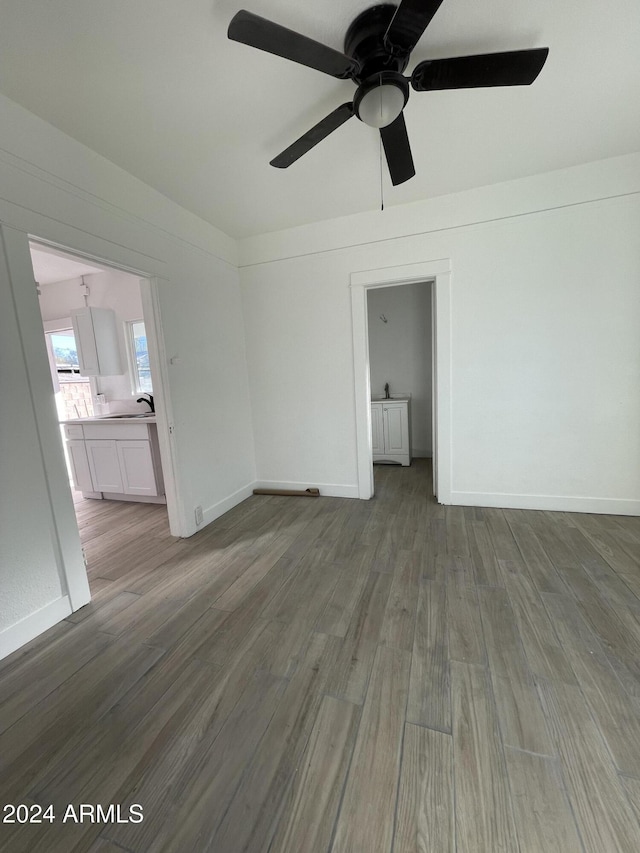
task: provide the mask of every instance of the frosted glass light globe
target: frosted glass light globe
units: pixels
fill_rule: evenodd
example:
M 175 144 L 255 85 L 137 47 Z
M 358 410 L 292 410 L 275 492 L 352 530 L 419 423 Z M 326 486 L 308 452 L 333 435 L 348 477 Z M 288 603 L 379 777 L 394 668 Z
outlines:
M 398 86 L 390 84 L 382 84 L 368 91 L 362 98 L 358 106 L 358 117 L 367 125 L 377 128 L 382 128 L 392 123 L 401 113 L 405 103 L 404 94 Z

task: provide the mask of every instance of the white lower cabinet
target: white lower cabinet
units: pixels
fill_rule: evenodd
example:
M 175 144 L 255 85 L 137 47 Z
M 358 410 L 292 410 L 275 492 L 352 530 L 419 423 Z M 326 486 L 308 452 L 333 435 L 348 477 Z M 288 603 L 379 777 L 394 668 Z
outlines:
M 153 460 L 149 441 L 131 440 L 115 441 L 122 481 L 122 493 L 129 495 L 143 495 L 152 496 L 158 494 Z
M 410 438 L 409 399 L 376 401 L 371 402 L 373 461 L 380 461 L 397 462 L 404 466 L 410 465 L 411 461 Z
M 71 468 L 72 477 L 76 490 L 84 492 L 93 492 L 93 486 L 92 477 L 88 459 L 87 451 L 84 439 L 73 439 L 67 441 L 67 446 L 68 456 Z
M 138 424 L 112 425 L 97 422 L 85 425 L 65 425 L 66 442 L 75 488 L 89 496 L 98 497 L 105 495 L 111 497 L 126 496 L 146 498 L 158 498 L 164 494 L 164 490 L 155 426 Z M 78 438 L 78 430 L 83 430 L 84 438 Z
M 118 441 L 114 440 L 99 439 L 85 441 L 93 486 L 93 491 L 113 493 L 124 493 L 123 484 L 117 448 Z

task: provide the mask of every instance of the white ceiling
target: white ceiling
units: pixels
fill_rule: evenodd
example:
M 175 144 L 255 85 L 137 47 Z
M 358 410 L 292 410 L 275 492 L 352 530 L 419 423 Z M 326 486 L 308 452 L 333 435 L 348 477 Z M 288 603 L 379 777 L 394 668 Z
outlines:
M 40 284 L 49 284 L 80 277 L 84 275 L 93 274 L 104 272 L 106 268 L 100 267 L 94 264 L 88 264 L 81 259 L 75 258 L 57 250 L 31 243 L 30 249 L 34 278 Z
M 286 171 L 269 167 L 269 160 L 339 104 L 352 98 L 355 86 L 226 39 L 230 18 L 242 6 L 339 49 L 349 22 L 371 3 L 352 0 L 317 0 L 314 4 L 277 0 L 0 0 L 0 91 L 234 237 L 260 233 L 380 207 L 380 155 L 378 133 L 354 118 Z M 416 49 L 406 73 L 423 59 L 549 45 L 550 57 L 533 87 L 413 93 L 405 110 L 417 175 L 407 183 L 393 189 L 384 170 L 385 207 L 640 150 L 640 3 L 636 0 L 445 0 Z

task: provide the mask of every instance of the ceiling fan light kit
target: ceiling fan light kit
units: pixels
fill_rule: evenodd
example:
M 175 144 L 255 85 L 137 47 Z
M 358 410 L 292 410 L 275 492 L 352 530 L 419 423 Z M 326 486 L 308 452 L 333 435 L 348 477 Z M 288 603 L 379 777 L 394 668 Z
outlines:
M 339 79 L 350 79 L 358 86 L 352 102 L 342 104 L 271 161 L 271 165 L 280 168 L 288 167 L 354 115 L 364 123 L 379 130 L 393 186 L 402 183 L 416 175 L 403 113 L 412 87 L 417 92 L 450 89 L 522 85 L 530 85 L 539 74 L 547 58 L 548 47 L 425 61 L 418 63 L 410 77 L 403 76 L 412 52 L 443 0 L 401 0 L 400 5 L 380 4 L 367 9 L 356 17 L 347 30 L 343 53 L 245 10 L 238 11 L 229 25 L 228 38 L 306 66 Z
M 374 128 L 382 128 L 388 126 L 401 114 L 408 99 L 409 93 L 408 83 L 402 75 L 391 72 L 383 72 L 373 75 L 358 87 L 353 103 L 355 114 L 362 122 Z

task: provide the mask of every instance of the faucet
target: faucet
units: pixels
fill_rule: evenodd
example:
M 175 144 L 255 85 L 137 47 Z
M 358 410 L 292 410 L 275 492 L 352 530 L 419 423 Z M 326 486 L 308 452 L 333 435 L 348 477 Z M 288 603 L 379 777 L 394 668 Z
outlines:
M 387 382 L 384 387 L 385 393 L 385 399 L 390 399 L 389 387 L 389 383 Z
M 148 403 L 151 412 L 155 412 L 154 400 L 153 395 L 147 394 L 146 396 L 142 396 L 135 401 L 139 403 L 144 402 Z

